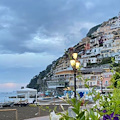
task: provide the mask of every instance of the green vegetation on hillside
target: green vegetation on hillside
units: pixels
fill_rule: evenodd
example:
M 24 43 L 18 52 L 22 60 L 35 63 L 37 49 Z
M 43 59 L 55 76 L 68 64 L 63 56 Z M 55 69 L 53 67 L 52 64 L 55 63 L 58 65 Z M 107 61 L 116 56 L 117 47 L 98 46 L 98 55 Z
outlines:
M 32 78 L 30 82 L 27 86 L 27 88 L 39 89 L 37 88 L 40 86 L 37 85 L 37 81 L 39 77 L 39 76 L 36 75 L 34 78 Z
M 100 23 L 99 25 L 97 25 L 91 28 L 87 34 L 87 37 L 92 37 L 91 34 L 97 30 L 101 25 Z
M 111 81 L 114 87 L 117 88 L 117 87 L 120 88 L 120 63 L 115 63 L 115 59 L 112 59 L 112 64 L 113 68 L 114 68 L 112 72 L 115 72 L 112 77 Z
M 41 91 L 44 85 L 45 87 L 47 85 L 46 81 L 43 81 L 44 76 L 45 77 L 47 77 L 47 76 L 50 72 L 52 68 L 52 65 L 55 64 L 54 69 L 56 67 L 56 63 L 57 65 L 60 58 L 56 59 L 58 60 L 52 62 L 52 64 L 48 65 L 46 68 L 46 70 L 43 70 L 43 71 L 38 74 L 40 75 L 37 75 L 31 79 L 30 83 L 27 85 L 27 88 L 33 88 L 39 90 L 37 91 Z M 38 85 L 38 81 L 39 79 L 39 83 Z M 50 75 L 51 75 L 51 74 L 50 73 Z
M 111 57 L 106 57 L 108 58 L 103 58 L 101 62 L 99 63 L 89 63 L 87 64 L 89 67 L 102 65 L 104 64 L 108 64 L 112 63 Z
M 27 85 L 27 88 L 33 88 L 39 90 L 41 90 L 44 85 L 45 84 L 47 83 L 44 83 L 42 79 L 50 72 L 52 65 L 53 64 L 51 64 L 47 66 L 46 70 L 43 70 L 43 71 L 38 74 L 40 75 L 37 75 L 31 79 L 30 83 Z M 39 84 L 37 84 L 38 82 L 39 79 Z

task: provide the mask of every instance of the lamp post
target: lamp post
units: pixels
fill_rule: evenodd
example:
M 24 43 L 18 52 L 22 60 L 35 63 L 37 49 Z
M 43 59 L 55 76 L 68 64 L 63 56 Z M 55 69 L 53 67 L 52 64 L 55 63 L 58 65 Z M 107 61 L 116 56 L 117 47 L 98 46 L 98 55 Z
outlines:
M 73 53 L 72 55 L 73 59 L 69 61 L 71 62 L 70 63 L 73 69 L 74 73 L 74 98 L 76 98 L 76 74 L 78 67 L 79 69 L 80 63 L 77 59 L 78 55 L 77 53 Z
M 103 93 L 102 85 L 103 77 L 102 76 L 100 77 L 101 81 L 101 93 Z

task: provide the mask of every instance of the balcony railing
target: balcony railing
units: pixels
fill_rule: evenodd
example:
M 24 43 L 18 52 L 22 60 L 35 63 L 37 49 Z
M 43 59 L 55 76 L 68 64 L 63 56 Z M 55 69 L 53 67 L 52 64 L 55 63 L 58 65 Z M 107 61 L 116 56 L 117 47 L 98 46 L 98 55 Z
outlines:
M 48 85 L 48 88 L 53 88 L 54 89 L 58 87 L 65 87 L 65 85 Z

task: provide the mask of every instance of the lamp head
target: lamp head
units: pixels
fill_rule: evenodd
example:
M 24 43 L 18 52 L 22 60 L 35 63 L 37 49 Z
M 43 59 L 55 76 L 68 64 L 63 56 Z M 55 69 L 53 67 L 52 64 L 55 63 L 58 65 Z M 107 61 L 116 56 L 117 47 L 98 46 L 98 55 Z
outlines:
M 76 60 L 70 60 L 70 63 L 72 67 L 75 67 L 76 62 L 74 61 Z
M 80 66 L 80 62 L 78 61 L 76 61 L 76 68 L 77 70 Z
M 100 76 L 102 82 L 103 78 L 101 75 L 101 78 Z
M 75 60 L 77 59 L 78 53 L 73 53 L 72 55 Z

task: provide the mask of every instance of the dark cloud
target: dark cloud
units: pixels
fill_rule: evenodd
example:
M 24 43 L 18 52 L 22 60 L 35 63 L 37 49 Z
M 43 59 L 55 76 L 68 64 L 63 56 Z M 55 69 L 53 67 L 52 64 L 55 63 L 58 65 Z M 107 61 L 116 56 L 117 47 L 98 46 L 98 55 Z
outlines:
M 111 0 L 102 1 L 98 0 L 94 1 L 88 0 L 84 1 L 84 0 L 33 0 L 1 0 L 0 3 L 0 17 L 1 15 L 0 23 L 1 21 L 0 28 L 0 43 L 2 47 L 1 53 L 8 52 L 16 53 L 33 52 L 50 52 L 50 54 L 55 54 L 60 53 L 62 49 L 68 48 L 68 47 L 72 46 L 81 40 L 82 36 L 83 38 L 87 32 L 88 32 L 89 28 L 104 21 L 117 14 L 119 10 L 119 9 L 118 5 L 119 1 L 114 2 Z M 38 35 L 40 39 L 38 40 L 40 41 L 35 43 L 35 39 L 34 38 L 37 34 Z M 55 53 L 54 52 L 56 48 L 62 48 L 58 50 Z M 87 26 L 83 26 L 87 23 L 90 24 Z M 49 44 L 45 41 L 48 40 Z M 52 43 L 53 41 L 54 39 L 54 44 Z M 38 43 L 39 47 L 38 48 L 37 44 Z M 50 51 L 45 51 L 48 49 Z M 111 8 L 114 7 L 114 10 Z M 59 40 L 57 40 L 60 39 L 60 43 Z
M 10 0 L 12 1 L 4 0 L 0 1 L 0 2 L 5 11 L 3 15 L 8 16 L 12 18 L 12 20 L 9 20 L 9 17 L 5 24 L 9 24 L 10 25 L 6 28 L 1 29 L 0 34 L 6 34 L 0 39 L 2 39 L 1 44 L 6 51 L 17 52 L 15 53 L 34 52 L 43 52 L 47 49 L 46 48 L 50 49 L 51 52 L 55 51 L 56 47 L 59 48 L 60 44 L 64 44 L 62 48 L 63 49 L 71 45 L 70 42 L 71 38 L 69 41 L 66 37 L 65 39 L 66 34 L 73 37 L 76 36 L 68 32 L 70 31 L 69 26 L 70 26 L 79 20 L 80 12 L 84 6 L 82 7 L 83 3 L 78 0 L 75 2 L 72 0 L 69 1 L 67 0 L 66 1 L 62 0 L 54 1 L 56 0 L 35 0 L 37 1 L 31 0 Z M 38 33 L 38 31 L 43 35 L 38 37 L 42 38 L 41 45 L 38 50 L 38 48 L 36 48 L 32 49 L 24 44 L 25 42 L 32 44 L 33 40 L 33 36 Z M 44 43 L 44 39 L 48 39 L 51 40 L 53 39 L 56 44 L 48 44 Z M 56 38 L 57 40 L 63 38 L 63 42 L 56 42 Z M 79 41 L 74 39 L 74 42 L 71 43 L 76 43 Z M 39 28 L 43 27 L 45 31 L 39 29 Z M 46 38 L 42 37 L 46 36 Z M 61 49 L 57 51 L 59 52 Z M 78 6 L 81 5 L 81 7 Z M 49 43 L 51 42 L 50 40 Z M 64 43 L 69 43 L 67 44 Z

